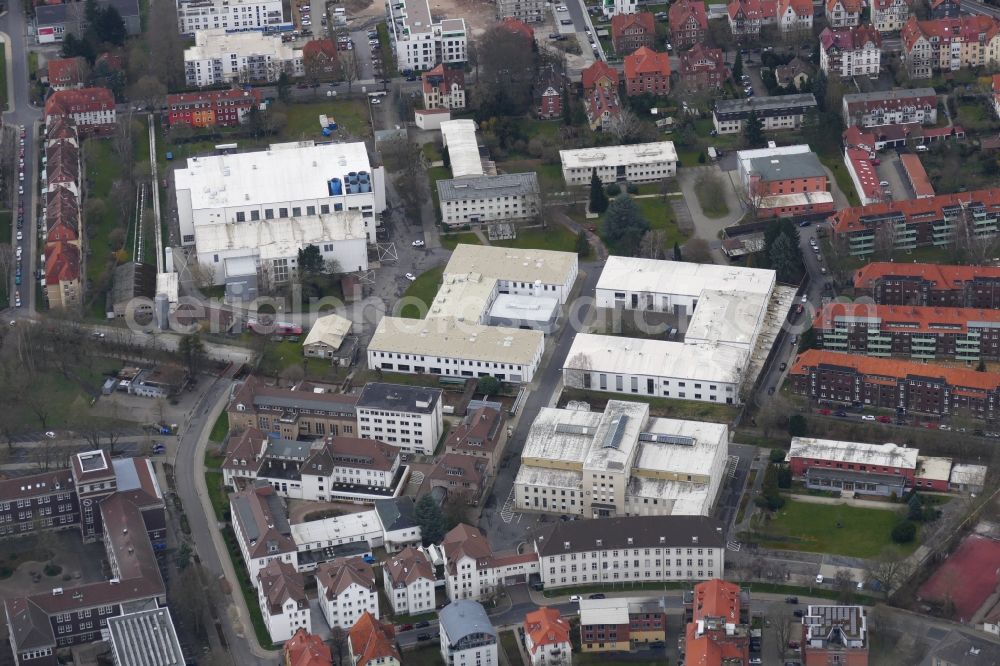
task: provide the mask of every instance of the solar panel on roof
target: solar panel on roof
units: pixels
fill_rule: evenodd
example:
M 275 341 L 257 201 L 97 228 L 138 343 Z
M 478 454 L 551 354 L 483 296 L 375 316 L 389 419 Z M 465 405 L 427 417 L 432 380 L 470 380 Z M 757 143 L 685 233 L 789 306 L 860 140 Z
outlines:
M 612 420 L 610 428 L 605 436 L 602 448 L 612 448 L 619 449 L 620 445 L 628 419 L 627 415 L 622 414 Z
M 584 435 L 589 434 L 589 427 L 584 425 L 560 423 L 555 426 L 555 433 L 565 434 Z
M 697 443 L 695 438 L 686 436 L 656 433 L 643 432 L 638 435 L 638 440 L 644 442 L 689 446 L 693 446 Z

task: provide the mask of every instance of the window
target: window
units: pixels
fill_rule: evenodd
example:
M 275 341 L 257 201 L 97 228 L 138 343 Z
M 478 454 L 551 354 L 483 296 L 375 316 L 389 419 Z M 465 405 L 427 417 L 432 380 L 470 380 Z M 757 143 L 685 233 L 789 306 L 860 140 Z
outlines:
M 239 222 L 244 222 L 245 220 L 245 213 L 241 211 L 236 213 L 236 221 Z

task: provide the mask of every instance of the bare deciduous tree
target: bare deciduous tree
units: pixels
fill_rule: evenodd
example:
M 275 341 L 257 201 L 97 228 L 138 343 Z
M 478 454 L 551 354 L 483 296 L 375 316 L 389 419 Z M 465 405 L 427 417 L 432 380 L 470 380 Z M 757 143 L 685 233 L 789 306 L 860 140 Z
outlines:
M 866 582 L 874 582 L 883 594 L 887 598 L 908 578 L 911 572 L 910 566 L 905 557 L 897 548 L 887 547 L 875 558 L 868 560 L 868 565 L 866 569 Z
M 646 133 L 646 127 L 630 109 L 622 109 L 618 116 L 612 119 L 607 131 L 612 136 L 613 136 L 618 144 L 627 144 L 637 142 L 643 138 Z

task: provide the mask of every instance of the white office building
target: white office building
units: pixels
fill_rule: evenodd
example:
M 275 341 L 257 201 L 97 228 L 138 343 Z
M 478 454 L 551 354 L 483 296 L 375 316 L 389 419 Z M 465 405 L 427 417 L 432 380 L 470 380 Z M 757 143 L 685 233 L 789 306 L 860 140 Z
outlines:
M 514 486 L 515 504 L 518 510 L 580 516 L 586 519 L 625 515 L 710 515 L 716 501 L 728 456 L 728 427 L 723 424 L 650 417 L 647 403 L 610 400 L 603 412 L 548 408 L 543 408 L 535 419 L 527 436 Z
M 545 18 L 545 7 L 546 3 L 542 0 L 496 0 L 497 10 L 497 17 L 500 21 L 506 18 L 514 18 L 527 23 L 542 22 Z
M 540 214 L 540 201 L 537 175 L 532 172 L 437 180 L 436 184 L 441 210 L 442 220 L 446 225 L 454 227 L 470 224 L 477 224 L 497 221 L 534 219 Z
M 221 29 L 235 32 L 278 28 L 284 21 L 282 0 L 177 0 L 177 11 L 179 32 L 183 35 L 194 35 L 198 30 Z
M 465 524 L 459 524 L 446 534 L 439 547 L 431 547 L 437 553 L 441 553 L 440 559 L 445 568 L 447 596 L 450 600 L 469 599 L 477 600 L 494 593 L 498 586 L 528 582 L 531 575 L 538 573 L 538 556 L 533 552 L 520 553 L 516 549 L 495 553 L 484 535 L 478 529 Z
M 356 405 L 359 436 L 385 442 L 398 447 L 405 452 L 432 456 L 443 432 L 442 389 L 374 382 L 369 382 L 363 388 Z
M 434 569 L 424 552 L 410 546 L 383 563 L 383 576 L 384 588 L 395 615 L 416 615 L 435 611 L 435 578 Z
M 638 0 L 602 0 L 601 4 L 604 15 L 608 17 L 620 14 L 630 14 L 638 12 Z
M 293 219 L 326 215 L 343 211 L 360 211 L 368 241 L 373 243 L 377 217 L 386 208 L 384 167 L 371 168 L 366 147 L 363 142 L 319 144 L 305 141 L 271 145 L 267 150 L 243 153 L 188 158 L 187 167 L 175 171 L 176 196 L 181 243 L 186 246 L 197 245 L 199 231 L 211 226 L 236 224 L 231 237 L 240 238 L 239 224 L 250 222 Z
M 228 83 L 275 82 L 283 72 L 292 77 L 304 75 L 302 52 L 283 42 L 280 35 L 266 35 L 259 32 L 228 33 L 223 29 L 212 29 L 195 31 L 195 45 L 184 50 L 185 79 L 188 86 L 204 87 Z
M 260 571 L 257 583 L 258 601 L 264 621 L 273 642 L 282 642 L 288 640 L 300 628 L 311 634 L 311 613 L 301 574 L 297 572 L 294 566 L 277 560 L 272 560 Z
M 576 586 L 624 584 L 631 582 L 653 583 L 664 581 L 698 581 L 724 577 L 724 561 L 726 541 L 722 522 L 714 518 L 701 516 L 641 516 L 611 518 L 600 521 L 598 531 L 592 521 L 557 521 L 548 533 L 536 538 L 534 546 L 539 559 L 539 573 L 545 589 Z
M 370 612 L 377 620 L 380 616 L 378 601 L 378 593 L 372 567 L 360 557 L 337 558 L 320 565 L 315 574 L 319 604 L 327 623 L 331 629 L 339 627 L 346 632 L 353 626 L 364 612 Z
M 632 145 L 608 146 L 560 151 L 563 177 L 567 185 L 589 185 L 594 170 L 603 183 L 608 184 L 623 181 L 638 183 L 655 181 L 675 177 L 678 159 L 673 141 L 658 142 Z
M 453 666 L 498 666 L 498 634 L 481 604 L 470 600 L 459 600 L 445 606 L 439 613 L 439 639 L 441 654 L 446 665 Z
M 422 71 L 431 69 L 438 64 L 463 63 L 468 59 L 468 37 L 466 24 L 463 18 L 443 19 L 436 23 L 431 13 L 428 0 L 390 0 L 387 4 L 387 22 L 396 53 L 398 67 L 402 70 Z

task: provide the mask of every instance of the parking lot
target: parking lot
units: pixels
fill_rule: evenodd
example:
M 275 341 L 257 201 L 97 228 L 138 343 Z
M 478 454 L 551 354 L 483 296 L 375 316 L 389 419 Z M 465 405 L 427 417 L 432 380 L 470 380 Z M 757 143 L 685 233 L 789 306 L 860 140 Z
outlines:
M 897 201 L 913 199 L 914 194 L 909 184 L 898 154 L 895 150 L 887 150 L 877 155 L 880 162 L 875 168 L 881 182 L 887 183 L 892 199 Z

